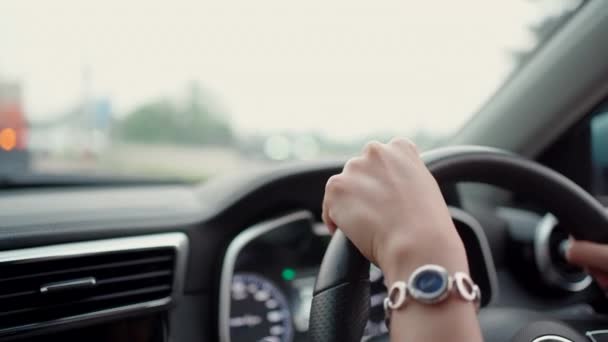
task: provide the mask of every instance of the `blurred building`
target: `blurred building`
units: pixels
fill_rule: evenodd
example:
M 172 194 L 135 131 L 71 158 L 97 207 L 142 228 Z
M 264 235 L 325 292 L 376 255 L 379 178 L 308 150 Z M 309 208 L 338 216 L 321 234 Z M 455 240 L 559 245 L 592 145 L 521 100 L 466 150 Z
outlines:
M 88 102 L 77 104 L 55 115 L 50 120 L 32 122 L 30 126 L 30 139 L 29 146 L 31 151 L 41 158 L 63 158 L 68 157 L 73 159 L 88 158 L 95 158 L 109 146 L 112 118 L 111 103 L 108 98 L 93 99 Z

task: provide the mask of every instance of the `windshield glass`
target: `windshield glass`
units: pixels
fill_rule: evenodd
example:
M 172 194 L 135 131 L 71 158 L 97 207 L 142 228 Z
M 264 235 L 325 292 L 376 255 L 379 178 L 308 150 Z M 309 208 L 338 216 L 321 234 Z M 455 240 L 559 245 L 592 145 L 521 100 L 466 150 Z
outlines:
M 581 4 L 580 0 L 456 1 L 300 1 L 269 0 L 247 1 L 151 1 L 9 0 L 0 2 L 0 173 L 96 173 L 179 178 L 196 181 L 227 172 L 244 172 L 278 162 L 344 157 L 357 153 L 368 139 L 386 140 L 395 135 L 411 137 L 422 149 L 437 143 L 459 129 L 475 112 Z

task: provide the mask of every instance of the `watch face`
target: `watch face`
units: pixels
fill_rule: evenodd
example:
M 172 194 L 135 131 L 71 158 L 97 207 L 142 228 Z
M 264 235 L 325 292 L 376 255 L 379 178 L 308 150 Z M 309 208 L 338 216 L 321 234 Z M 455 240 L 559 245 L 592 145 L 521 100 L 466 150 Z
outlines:
M 424 303 L 436 303 L 446 298 L 449 292 L 451 283 L 448 272 L 443 267 L 436 265 L 426 265 L 417 269 L 411 276 L 409 280 L 409 290 L 412 297 L 417 300 Z
M 415 280 L 415 287 L 422 292 L 427 293 L 433 293 L 439 290 L 443 287 L 444 283 L 444 279 L 443 279 L 442 275 L 437 272 L 431 270 L 427 270 L 420 273 Z

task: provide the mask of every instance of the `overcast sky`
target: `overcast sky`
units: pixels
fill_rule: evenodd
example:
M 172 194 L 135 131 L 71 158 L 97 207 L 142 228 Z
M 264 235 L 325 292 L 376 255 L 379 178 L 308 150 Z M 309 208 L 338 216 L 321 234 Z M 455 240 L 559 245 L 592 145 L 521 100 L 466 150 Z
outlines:
M 109 97 L 116 112 L 122 115 L 150 98 L 183 93 L 188 81 L 197 80 L 217 97 L 239 131 L 316 130 L 342 138 L 378 131 L 410 131 L 417 126 L 441 135 L 457 129 L 501 83 L 514 67 L 509 51 L 532 48 L 536 43 L 528 28 L 548 15 L 554 15 L 579 2 L 575 0 L 553 1 L 405 1 L 312 0 L 200 1 L 51 0 L 2 0 L 0 4 L 0 78 L 18 80 L 23 84 L 26 110 L 31 120 L 46 120 L 72 106 L 81 97 L 83 70 L 89 69 L 94 95 Z

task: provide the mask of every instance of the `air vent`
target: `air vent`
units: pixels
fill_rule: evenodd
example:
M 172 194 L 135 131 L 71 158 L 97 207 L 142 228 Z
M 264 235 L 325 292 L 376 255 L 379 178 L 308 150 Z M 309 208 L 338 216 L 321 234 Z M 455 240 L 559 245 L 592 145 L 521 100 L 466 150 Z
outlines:
M 4 252 L 0 252 L 0 336 L 24 330 L 52 325 L 121 312 L 169 305 L 176 286 L 180 286 L 183 268 L 183 248 L 186 240 L 184 235 L 177 233 L 59 245 Z

